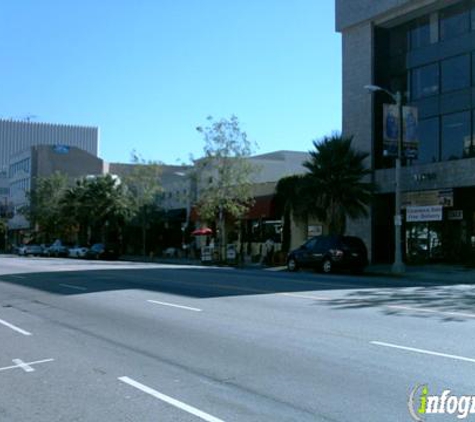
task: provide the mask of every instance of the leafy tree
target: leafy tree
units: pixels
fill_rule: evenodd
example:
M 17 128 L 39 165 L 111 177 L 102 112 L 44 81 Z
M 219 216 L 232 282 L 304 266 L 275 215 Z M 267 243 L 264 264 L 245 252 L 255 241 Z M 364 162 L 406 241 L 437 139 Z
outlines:
M 76 181 L 76 185 L 69 189 L 65 194 L 62 201 L 64 213 L 69 216 L 70 220 L 77 222 L 80 236 L 89 243 L 99 240 L 103 242 L 107 241 L 109 235 L 114 235 L 117 241 L 120 236 L 121 230 L 124 225 L 126 220 L 131 214 L 130 198 L 124 185 L 119 179 L 108 174 L 104 176 L 87 177 Z
M 246 133 L 241 130 L 237 116 L 232 116 L 228 119 L 223 118 L 216 121 L 211 117 L 207 118 L 209 126 L 197 127 L 197 131 L 203 135 L 205 143 L 204 148 L 204 157 L 195 161 L 195 176 L 199 192 L 197 207 L 200 217 L 207 222 L 218 221 L 220 229 L 220 244 L 223 249 L 226 241 L 225 228 L 226 218 L 231 217 L 235 219 L 242 218 L 252 205 L 254 201 L 252 189 L 252 178 L 258 169 L 249 159 L 256 145 L 249 140 Z
M 159 209 L 158 203 L 159 199 L 159 195 L 163 190 L 160 179 L 162 172 L 162 167 L 160 163 L 152 161 L 146 161 L 134 152 L 132 155 L 132 161 L 135 165 L 132 171 L 124 178 L 124 182 L 127 186 L 131 199 L 132 212 L 135 220 L 141 228 L 142 244 L 142 254 L 146 256 L 146 248 L 147 240 L 146 236 L 152 220 L 156 216 Z
M 29 205 L 22 208 L 20 211 L 29 221 L 32 226 L 37 228 L 37 236 L 41 239 L 46 242 L 62 237 L 67 230 L 67 225 L 62 208 L 62 199 L 67 189 L 68 183 L 68 177 L 64 174 L 57 172 L 47 177 L 40 177 L 35 180 L 32 190 L 26 194 L 29 200 Z
M 367 207 L 371 200 L 375 187 L 373 183 L 367 179 L 371 172 L 365 165 L 365 160 L 369 157 L 368 153 L 358 151 L 352 148 L 352 137 L 345 137 L 339 134 L 334 134 L 312 142 L 316 150 L 310 152 L 310 159 L 303 164 L 310 172 L 305 176 L 306 182 L 305 192 L 308 199 L 306 207 L 308 212 L 313 212 L 327 224 L 331 234 L 344 234 L 346 227 L 346 218 L 354 219 L 368 215 Z

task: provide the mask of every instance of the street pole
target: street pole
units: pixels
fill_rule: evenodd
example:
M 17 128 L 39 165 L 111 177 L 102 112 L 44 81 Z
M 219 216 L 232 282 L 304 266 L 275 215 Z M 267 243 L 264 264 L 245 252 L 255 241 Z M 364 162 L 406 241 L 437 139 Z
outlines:
M 394 256 L 394 262 L 392 266 L 392 272 L 395 274 L 403 274 L 405 271 L 405 265 L 402 258 L 403 253 L 402 246 L 402 227 L 401 204 L 401 161 L 403 154 L 403 103 L 403 97 L 401 91 L 395 93 L 376 85 L 366 85 L 364 88 L 371 92 L 384 92 L 389 95 L 396 104 L 398 112 L 398 128 L 397 153 L 395 167 L 395 204 L 394 227 L 394 247 L 395 251 Z
M 226 249 L 225 240 L 225 229 L 224 212 L 223 207 L 220 203 L 219 210 L 219 219 L 220 237 L 219 241 L 220 243 L 219 248 L 220 246 L 220 260 L 223 261 L 225 260 L 225 253 Z
M 403 116 L 402 95 L 400 91 L 395 94 L 394 98 L 396 102 L 398 110 L 398 137 L 397 154 L 395 166 L 395 208 L 394 225 L 395 241 L 394 245 L 395 249 L 395 255 L 394 262 L 392 266 L 392 272 L 395 274 L 403 274 L 405 271 L 405 265 L 402 259 L 402 229 L 401 202 L 401 161 L 403 149 Z

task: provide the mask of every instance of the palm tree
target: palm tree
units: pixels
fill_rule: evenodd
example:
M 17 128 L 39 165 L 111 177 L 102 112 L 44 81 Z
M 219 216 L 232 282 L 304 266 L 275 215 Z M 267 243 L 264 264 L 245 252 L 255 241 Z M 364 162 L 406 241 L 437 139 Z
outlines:
M 306 221 L 309 214 L 312 214 L 307 206 L 310 199 L 308 196 L 309 189 L 305 189 L 308 184 L 308 178 L 304 175 L 291 175 L 283 178 L 279 180 L 276 186 L 275 197 L 276 206 L 278 214 L 283 217 L 282 250 L 288 252 L 290 245 L 290 232 L 291 218 L 301 221 Z
M 309 152 L 311 158 L 303 164 L 310 172 L 305 176 L 307 183 L 306 189 L 311 198 L 307 205 L 307 210 L 314 210 L 316 215 L 327 224 L 330 234 L 344 234 L 346 227 L 346 218 L 355 219 L 368 215 L 367 207 L 371 201 L 375 186 L 368 178 L 371 172 L 365 165 L 365 160 L 369 157 L 368 153 L 355 150 L 351 145 L 353 137 L 345 137 L 339 134 L 334 134 L 312 142 L 316 150 Z

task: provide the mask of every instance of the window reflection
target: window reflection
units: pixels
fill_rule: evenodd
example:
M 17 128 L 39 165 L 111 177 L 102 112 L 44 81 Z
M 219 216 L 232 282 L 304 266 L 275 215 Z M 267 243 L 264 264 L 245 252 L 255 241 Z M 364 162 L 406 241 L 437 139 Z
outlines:
M 471 19 L 469 10 L 466 9 L 464 4 L 463 4 L 452 7 L 440 12 L 440 36 L 441 40 L 445 40 L 459 36 L 469 32 L 470 26 L 470 19 Z
M 438 64 L 433 64 L 415 69 L 412 71 L 411 90 L 413 99 L 417 99 L 434 95 L 437 95 L 439 91 L 439 69 Z
M 439 147 L 440 139 L 439 134 L 440 130 L 439 125 L 439 117 L 419 121 L 418 134 L 419 145 L 418 152 L 418 158 L 415 162 L 419 164 L 431 163 L 434 162 L 439 161 Z
M 459 89 L 465 88 L 470 86 L 470 55 L 462 55 L 464 56 L 459 56 L 448 59 L 441 62 L 441 72 L 442 92 L 446 92 Z
M 418 49 L 423 47 L 429 45 L 431 41 L 430 36 L 430 22 L 428 16 L 427 18 L 418 20 L 410 30 L 409 32 L 410 46 L 412 50 Z
M 442 159 L 443 161 L 461 158 L 465 155 L 465 150 L 467 143 L 471 143 L 470 116 L 471 112 L 464 112 L 442 116 Z

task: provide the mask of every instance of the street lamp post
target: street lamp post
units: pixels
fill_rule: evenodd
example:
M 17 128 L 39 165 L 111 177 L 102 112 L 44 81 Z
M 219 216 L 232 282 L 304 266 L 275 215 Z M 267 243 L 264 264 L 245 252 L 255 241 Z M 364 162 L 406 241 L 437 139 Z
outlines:
M 403 116 L 402 93 L 399 91 L 393 93 L 381 87 L 374 85 L 367 85 L 363 87 L 371 92 L 376 92 L 380 91 L 384 92 L 392 98 L 396 105 L 398 110 L 398 129 L 397 152 L 395 167 L 395 206 L 394 227 L 395 241 L 394 245 L 395 249 L 395 253 L 394 262 L 392 266 L 392 272 L 396 274 L 403 274 L 405 271 L 405 265 L 402 258 L 402 234 L 401 229 L 402 225 L 401 206 L 401 161 L 403 149 Z

